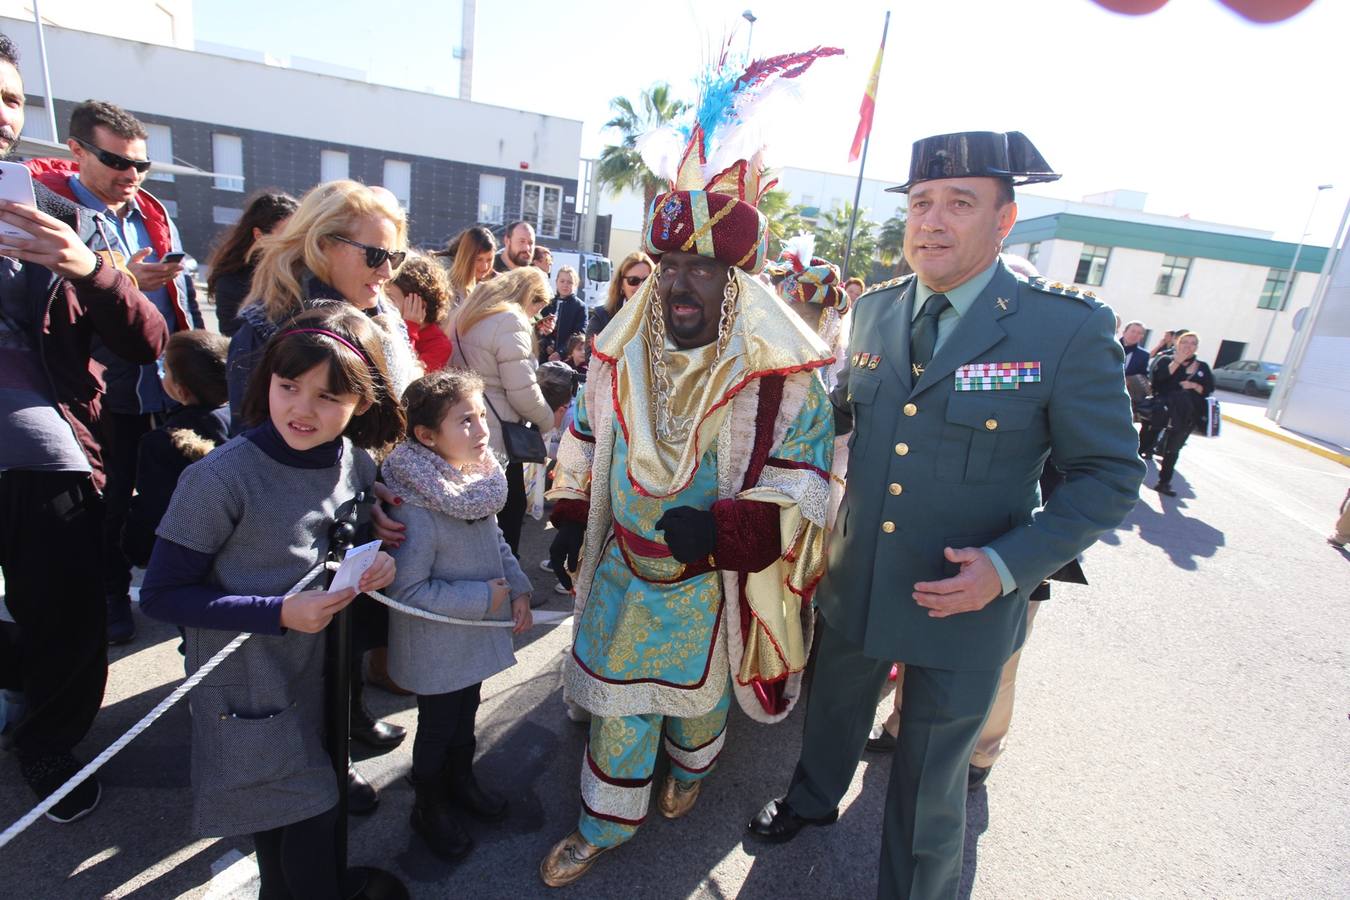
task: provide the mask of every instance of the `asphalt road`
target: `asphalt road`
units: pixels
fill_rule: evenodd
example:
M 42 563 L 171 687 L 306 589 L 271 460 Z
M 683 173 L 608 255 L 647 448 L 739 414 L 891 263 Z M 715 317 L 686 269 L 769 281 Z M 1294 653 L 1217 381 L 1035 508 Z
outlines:
M 1086 555 L 1091 586 L 1056 586 L 1023 658 L 1010 746 L 985 787 L 969 797 L 964 898 L 1350 897 L 1350 640 L 1350 557 L 1323 542 L 1350 482 L 1350 469 L 1233 426 L 1219 440 L 1191 439 L 1178 465 L 1175 500 L 1145 489 L 1131 518 Z M 745 839 L 744 823 L 763 801 L 783 791 L 799 751 L 801 710 L 779 727 L 759 726 L 734 711 L 726 751 L 692 815 L 674 823 L 653 814 L 634 841 L 603 859 L 572 895 L 611 898 L 792 898 L 873 896 L 888 759 L 868 758 L 857 772 L 839 823 L 771 849 Z M 360 764 L 384 795 L 374 816 L 352 820 L 352 860 L 396 870 L 416 897 L 524 898 L 546 896 L 535 867 L 550 845 L 574 827 L 583 730 L 563 715 L 558 686 L 560 655 L 569 631 L 537 629 L 519 643 L 517 666 L 486 682 L 479 720 L 480 778 L 510 796 L 513 816 L 499 827 L 471 826 L 479 847 L 457 867 L 438 862 L 408 830 L 410 744 Z M 104 769 L 105 801 L 92 817 L 68 827 L 41 821 L 0 853 L 0 897 L 251 898 L 247 840 L 193 838 L 188 827 L 188 711 L 178 707 Z M 173 630 L 141 618 L 136 643 L 116 649 L 105 707 L 82 751 L 92 756 L 165 695 L 182 675 Z M 13 759 L 0 753 L 0 826 L 18 818 L 32 803 Z M 548 539 L 537 526 L 526 526 L 526 568 L 543 591 L 552 581 L 535 567 Z M 403 725 L 415 724 L 412 700 L 373 692 L 372 707 Z

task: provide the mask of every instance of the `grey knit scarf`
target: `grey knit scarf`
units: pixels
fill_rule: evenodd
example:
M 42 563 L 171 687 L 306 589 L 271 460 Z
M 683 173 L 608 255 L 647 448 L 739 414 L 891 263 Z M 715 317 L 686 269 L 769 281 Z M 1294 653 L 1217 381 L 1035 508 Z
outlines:
M 418 506 L 442 513 L 456 519 L 472 521 L 496 514 L 504 507 L 507 497 L 507 484 L 503 470 L 493 455 L 489 454 L 485 462 L 472 466 L 458 467 L 450 464 L 433 451 L 416 441 L 408 440 L 398 445 L 383 462 L 381 469 L 386 485 L 399 497 Z

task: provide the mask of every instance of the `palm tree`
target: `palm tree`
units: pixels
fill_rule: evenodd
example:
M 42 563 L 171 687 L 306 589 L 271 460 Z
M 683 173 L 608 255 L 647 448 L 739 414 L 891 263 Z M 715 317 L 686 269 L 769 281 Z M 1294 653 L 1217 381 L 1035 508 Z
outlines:
M 843 268 L 849 229 L 853 213 L 852 204 L 845 202 L 841 207 L 822 213 L 817 221 L 816 234 L 816 254 L 833 262 Z M 856 276 L 866 279 L 870 273 L 873 260 L 876 255 L 878 239 L 876 232 L 877 225 L 865 217 L 865 211 L 860 211 L 854 233 L 852 249 L 847 272 L 843 273 L 844 278 Z
M 785 240 L 798 234 L 812 231 L 811 227 L 801 216 L 802 206 L 790 204 L 788 192 L 776 188 L 767 192 L 759 203 L 758 210 L 764 215 L 768 222 L 769 260 L 776 259 Z
M 673 97 L 668 83 L 657 82 L 641 93 L 636 106 L 627 97 L 614 97 L 609 104 L 615 115 L 603 128 L 618 130 L 620 142 L 605 147 L 600 154 L 596 172 L 598 182 L 616 194 L 626 190 L 641 192 L 646 210 L 657 193 L 665 189 L 665 181 L 652 173 L 644 163 L 636 147 L 637 137 L 671 122 L 689 107 L 686 102 Z
M 889 268 L 898 268 L 903 258 L 903 248 L 906 224 L 906 214 L 899 210 L 881 225 L 877 240 L 877 256 L 880 263 Z

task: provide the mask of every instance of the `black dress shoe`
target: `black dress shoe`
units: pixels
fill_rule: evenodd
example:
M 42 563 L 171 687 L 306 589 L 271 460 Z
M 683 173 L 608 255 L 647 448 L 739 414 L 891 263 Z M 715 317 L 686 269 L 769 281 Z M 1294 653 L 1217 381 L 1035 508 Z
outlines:
M 774 843 L 782 843 L 791 840 L 804 827 L 808 825 L 824 826 L 834 824 L 838 818 L 838 810 L 834 811 L 827 816 L 819 818 L 806 818 L 795 813 L 784 799 L 777 799 L 769 802 L 748 824 L 748 830 L 758 837 Z
M 379 803 L 379 797 L 375 787 L 363 778 L 353 765 L 349 764 L 347 778 L 348 813 L 354 815 L 366 815 L 374 812 Z
M 967 785 L 968 791 L 974 791 L 984 784 L 990 774 L 992 767 L 982 767 L 971 764 L 968 770 L 968 778 Z
M 865 749 L 869 752 L 878 753 L 893 753 L 897 745 L 897 738 L 883 729 L 877 737 L 868 739 L 865 745 Z
M 350 738 L 374 749 L 388 750 L 398 746 L 406 738 L 406 731 L 404 727 L 375 719 L 362 711 L 353 708 L 351 717 Z
M 1176 491 L 1172 489 L 1170 482 L 1159 482 L 1154 485 L 1154 490 L 1160 494 L 1171 497 L 1177 496 Z

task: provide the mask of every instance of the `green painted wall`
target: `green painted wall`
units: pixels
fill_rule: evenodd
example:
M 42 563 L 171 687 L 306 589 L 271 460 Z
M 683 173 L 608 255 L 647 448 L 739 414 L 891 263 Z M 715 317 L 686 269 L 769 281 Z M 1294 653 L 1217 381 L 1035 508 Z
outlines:
M 1017 222 L 1005 243 L 1032 243 L 1054 239 L 1071 240 L 1111 247 L 1122 247 L 1185 257 L 1214 259 L 1286 270 L 1291 265 L 1296 248 L 1293 243 L 1062 213 Z M 1298 272 L 1320 273 L 1327 255 L 1327 248 L 1305 245 L 1298 259 Z

